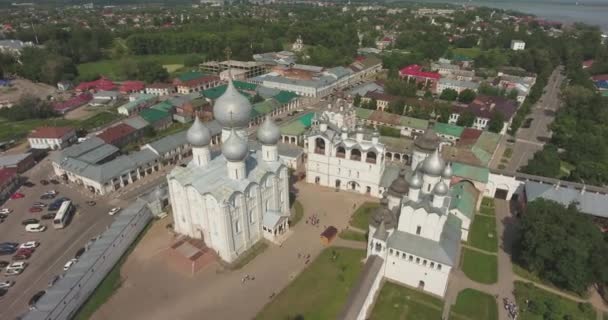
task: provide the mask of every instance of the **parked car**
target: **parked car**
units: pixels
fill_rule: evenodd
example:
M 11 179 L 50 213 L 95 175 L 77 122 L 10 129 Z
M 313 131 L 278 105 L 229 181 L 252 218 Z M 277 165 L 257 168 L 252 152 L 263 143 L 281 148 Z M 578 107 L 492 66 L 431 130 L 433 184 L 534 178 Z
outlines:
M 44 180 L 40 180 L 40 184 L 41 184 L 45 186 L 49 184 L 49 182 L 48 181 L 43 179 Z
M 112 216 L 119 212 L 122 209 L 119 207 L 114 207 L 116 208 L 113 208 L 107 213 Z
M 0 248 L 0 255 L 6 255 L 15 253 L 17 249 L 16 248 L 8 247 L 4 247 Z
M 43 208 L 47 206 L 47 204 L 40 202 L 36 202 L 31 206 L 36 207 L 38 207 Z
M 30 209 L 29 207 L 29 212 L 31 213 L 35 213 L 43 211 L 42 210 L 42 208 L 38 207 L 31 207 Z
M 25 197 L 25 195 L 21 193 L 17 192 L 13 194 L 12 194 L 10 198 L 13 199 L 20 199 Z
M 3 214 L 8 214 L 12 213 L 13 210 L 8 208 L 2 208 L 1 210 L 0 208 L 0 213 Z
M 52 189 L 53 190 L 50 190 L 44 193 L 47 194 L 56 196 L 58 193 L 57 191 Z
M 0 219 L 5 219 L 9 217 L 7 216 L 9 215 L 5 214 L 0 213 Z
M 60 275 L 58 275 L 54 276 L 50 281 L 49 280 L 48 287 L 52 287 L 61 277 Z
M 36 249 L 34 248 L 21 248 L 19 249 L 18 249 L 16 253 L 18 254 L 23 253 L 30 254 L 34 253 Z
M 35 309 L 35 305 L 39 300 L 45 293 L 45 291 L 43 289 L 32 296 L 28 303 L 30 310 L 31 310 Z
M 20 249 L 27 249 L 36 248 L 41 244 L 37 241 L 29 241 L 24 243 L 23 243 L 20 245 L 19 246 Z
M 86 250 L 83 246 L 82 248 L 79 249 L 76 253 L 74 258 L 77 259 L 79 259 Z
M 64 271 L 68 271 L 78 260 L 74 258 L 75 259 L 71 259 L 64 265 L 63 269 Z
M 35 184 L 29 181 L 27 181 L 23 183 L 23 185 L 30 188 L 35 186 Z
M 8 289 L 4 288 L 0 288 L 0 298 L 2 298 L 8 291 Z
M 40 196 L 41 201 L 42 200 L 47 200 L 52 199 L 56 196 L 54 195 L 48 194 L 44 194 Z
M 15 282 L 13 281 L 8 280 L 0 282 L 0 289 L 7 289 L 13 286 Z
M 29 224 L 25 226 L 25 230 L 28 232 L 43 232 L 46 230 L 46 226 L 38 224 Z
M 20 262 L 14 262 L 6 268 L 5 273 L 6 276 L 13 276 L 21 274 L 25 269 L 27 267 L 27 263 L 22 261 L 18 261 Z
M 56 214 L 50 213 L 46 213 L 48 214 L 45 214 L 41 216 L 41 220 L 50 220 L 54 219 L 55 215 Z
M 30 218 L 31 219 L 26 219 L 22 221 L 22 225 L 36 224 L 38 224 L 40 221 L 38 219 Z
M 31 253 L 19 253 L 21 254 L 16 254 L 11 258 L 15 261 L 20 261 L 27 260 L 31 257 Z
M 2 242 L 4 243 L 0 243 L 0 247 L 6 247 L 4 246 L 14 247 L 18 247 L 19 245 L 19 243 L 11 242 Z

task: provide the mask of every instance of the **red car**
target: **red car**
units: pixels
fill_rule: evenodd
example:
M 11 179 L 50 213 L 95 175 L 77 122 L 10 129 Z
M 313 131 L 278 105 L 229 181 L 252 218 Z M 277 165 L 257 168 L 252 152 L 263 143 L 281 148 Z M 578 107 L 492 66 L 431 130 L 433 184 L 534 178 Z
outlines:
M 35 252 L 35 248 L 22 248 L 18 250 L 17 251 L 15 254 L 28 254 L 30 255 L 34 253 Z
M 29 259 L 31 256 L 31 254 L 23 253 L 18 254 L 14 255 L 12 259 L 15 261 L 20 261 Z
M 11 199 L 17 199 L 24 198 L 25 196 L 24 194 L 17 192 L 11 195 Z
M 36 207 L 31 207 L 29 210 L 29 212 L 34 213 L 41 212 L 42 210 L 42 208 Z

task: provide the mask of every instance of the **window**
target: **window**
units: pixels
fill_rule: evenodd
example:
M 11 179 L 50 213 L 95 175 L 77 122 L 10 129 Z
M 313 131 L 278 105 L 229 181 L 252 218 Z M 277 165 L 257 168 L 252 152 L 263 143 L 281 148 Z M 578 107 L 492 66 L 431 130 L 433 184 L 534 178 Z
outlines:
M 402 253 L 402 259 L 406 259 L 406 256 L 408 256 L 404 253 Z
M 434 268 L 435 264 L 434 262 L 431 262 L 430 265 L 431 268 Z
M 255 216 L 254 211 L 252 208 L 249 213 L 249 217 L 250 223 L 254 223 L 255 221 Z
M 442 265 L 440 264 L 438 264 L 437 267 L 438 270 L 441 270 L 442 269 Z
M 393 255 L 393 249 L 389 249 L 389 254 L 392 255 Z
M 417 226 L 416 233 L 416 235 L 420 235 L 421 231 L 421 226 Z
M 423 260 L 423 266 L 426 266 L 427 264 L 427 260 Z
M 237 220 L 235 223 L 235 231 L 238 235 L 241 231 L 240 221 Z
M 419 264 L 420 262 L 420 258 L 416 258 L 416 263 Z
M 359 172 L 357 170 L 356 174 L 356 177 L 359 178 Z

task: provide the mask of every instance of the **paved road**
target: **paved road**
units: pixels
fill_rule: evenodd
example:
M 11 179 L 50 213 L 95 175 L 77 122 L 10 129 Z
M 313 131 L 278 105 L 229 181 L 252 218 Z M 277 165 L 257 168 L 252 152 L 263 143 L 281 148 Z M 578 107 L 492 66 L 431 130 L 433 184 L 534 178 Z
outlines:
M 520 128 L 515 137 L 514 142 L 512 137 L 504 136 L 501 139 L 495 157 L 491 163 L 491 168 L 497 168 L 500 163 L 504 150 L 507 148 L 513 149 L 513 154 L 509 162 L 506 166 L 506 170 L 516 171 L 521 167 L 526 165 L 533 156 L 536 151 L 541 150 L 544 144 L 551 136 L 551 132 L 548 127 L 553 121 L 555 114 L 560 105 L 560 88 L 562 83 L 565 78 L 560 72 L 564 69 L 558 66 L 549 78 L 544 94 L 534 106 L 530 114 L 526 119 L 533 119 L 529 128 Z

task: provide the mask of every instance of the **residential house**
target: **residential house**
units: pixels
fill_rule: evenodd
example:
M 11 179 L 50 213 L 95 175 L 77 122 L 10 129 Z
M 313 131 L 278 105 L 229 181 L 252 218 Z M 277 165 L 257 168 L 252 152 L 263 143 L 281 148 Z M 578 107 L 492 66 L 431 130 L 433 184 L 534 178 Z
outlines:
M 170 83 L 152 83 L 154 84 L 147 85 L 145 88 L 145 93 L 148 94 L 159 96 L 165 96 L 170 95 L 176 93 L 176 87 L 174 84 Z
M 376 102 L 376 110 L 385 111 L 389 111 L 389 103 L 396 101 L 400 98 L 399 97 L 385 93 L 381 92 L 371 91 L 373 92 L 368 92 L 362 97 L 361 102 L 364 103 L 369 103 L 375 100 Z
M 155 130 L 159 131 L 168 128 L 172 123 L 172 114 L 168 112 L 158 109 L 148 108 L 140 111 L 139 116 L 149 123 Z
M 9 40 L 0 40 L 0 53 L 8 54 L 17 56 L 20 55 L 22 50 L 27 47 L 32 47 L 35 45 L 31 42 L 24 42 L 20 40 L 16 40 L 13 39 Z
M 140 94 L 135 97 L 130 97 L 130 101 L 121 106 L 117 108 L 118 113 L 123 115 L 130 116 L 137 113 L 143 109 L 147 108 L 151 106 L 157 102 L 157 96 L 150 94 Z
M 0 203 L 2 203 L 8 199 L 9 199 L 12 194 L 18 189 L 20 185 L 20 181 L 18 173 L 16 168 L 0 168 Z
M 84 92 L 80 94 L 69 99 L 65 101 L 61 101 L 53 103 L 53 107 L 54 111 L 62 115 L 72 110 L 84 105 L 88 103 L 93 99 L 93 95 L 88 92 Z
M 109 91 L 101 90 L 99 91 L 98 91 L 93 94 L 93 98 L 89 103 L 89 105 L 94 106 L 101 106 L 110 104 L 114 102 L 119 98 L 120 94 L 119 92 L 115 91 Z
M 121 84 L 121 85 L 119 89 L 119 93 L 126 94 L 143 92 L 145 87 L 145 83 L 141 81 L 126 81 Z
M 120 148 L 129 144 L 137 140 L 142 136 L 143 132 L 142 130 L 137 130 L 129 125 L 125 123 L 120 123 L 116 125 L 108 128 L 103 131 L 96 136 L 101 139 L 106 143 L 113 145 Z
M 471 104 L 465 107 L 459 106 L 453 106 L 449 121 L 450 124 L 456 124 L 460 115 L 467 110 L 472 112 L 476 117 L 472 127 L 479 130 L 484 130 L 486 129 L 491 118 L 497 112 L 503 115 L 504 125 L 499 134 L 505 134 L 510 125 L 518 107 L 517 102 L 501 97 L 479 95 Z
M 0 168 L 14 168 L 18 173 L 22 173 L 33 167 L 36 163 L 33 155 L 30 151 L 26 153 L 18 154 L 13 154 L 0 156 Z
M 441 79 L 441 75 L 436 72 L 429 72 L 423 71 L 422 66 L 415 64 L 402 68 L 399 72 L 399 76 L 403 79 L 407 79 L 409 81 L 413 79 L 418 83 L 424 83 L 424 86 L 429 88 L 434 92 L 438 81 Z
M 94 92 L 99 91 L 111 91 L 116 89 L 116 85 L 110 80 L 104 77 L 102 77 L 93 81 L 80 83 L 75 89 L 77 92 L 94 91 Z
M 68 146 L 76 140 L 76 136 L 75 129 L 68 127 L 40 127 L 29 134 L 28 141 L 32 149 L 43 149 L 58 150 Z
M 479 86 L 479 82 L 465 81 L 457 80 L 442 78 L 437 82 L 436 93 L 440 95 L 444 90 L 448 89 L 452 89 L 459 93 L 467 89 L 477 92 Z
M 219 77 L 214 75 L 206 75 L 202 73 L 198 72 L 190 72 L 183 74 L 174 79 L 173 84 L 176 88 L 178 93 L 183 94 L 187 94 L 195 92 L 199 92 L 204 90 L 218 86 L 221 83 Z
M 416 135 L 421 134 L 428 128 L 428 121 L 386 112 L 379 110 L 372 110 L 360 108 L 355 109 L 357 118 L 365 125 L 376 126 L 385 126 L 397 129 L 399 129 L 402 136 L 412 137 Z
M 511 50 L 517 51 L 520 50 L 524 50 L 526 45 L 527 44 L 523 41 L 519 40 L 512 40 L 510 46 Z

